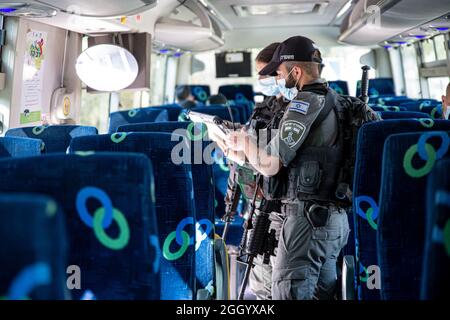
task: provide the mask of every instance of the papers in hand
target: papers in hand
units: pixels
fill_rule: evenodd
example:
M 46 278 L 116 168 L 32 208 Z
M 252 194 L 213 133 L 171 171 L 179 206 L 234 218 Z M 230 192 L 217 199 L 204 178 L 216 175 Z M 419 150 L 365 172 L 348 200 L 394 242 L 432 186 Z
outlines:
M 210 138 L 214 135 L 224 140 L 229 133 L 231 131 L 223 125 L 223 120 L 219 117 L 192 111 L 187 114 L 191 121 L 198 123 L 204 123 L 207 127 Z

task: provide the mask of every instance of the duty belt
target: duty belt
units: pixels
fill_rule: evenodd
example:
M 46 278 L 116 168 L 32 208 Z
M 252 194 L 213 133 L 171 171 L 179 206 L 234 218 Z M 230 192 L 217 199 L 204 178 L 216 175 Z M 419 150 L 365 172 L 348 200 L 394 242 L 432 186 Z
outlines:
M 335 204 L 331 203 L 319 203 L 311 201 L 299 201 L 301 202 L 289 203 L 282 203 L 282 214 L 286 216 L 303 216 L 305 211 L 306 210 L 312 212 L 318 209 L 326 209 L 330 210 L 331 208 L 332 213 L 340 213 L 345 212 L 345 210 L 336 206 Z

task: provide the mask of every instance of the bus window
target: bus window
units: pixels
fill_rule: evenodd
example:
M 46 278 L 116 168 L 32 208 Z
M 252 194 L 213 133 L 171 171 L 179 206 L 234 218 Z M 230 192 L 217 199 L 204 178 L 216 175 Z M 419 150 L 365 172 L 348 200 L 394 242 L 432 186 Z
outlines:
M 82 125 L 93 126 L 97 127 L 100 133 L 106 133 L 108 130 L 109 108 L 110 104 L 110 93 L 88 93 L 86 88 L 83 88 L 81 95 L 81 107 L 80 124 Z
M 390 65 L 391 65 L 392 77 L 394 79 L 396 95 L 400 96 L 405 94 L 405 87 L 404 68 L 402 68 L 402 59 L 400 51 L 397 49 L 389 49 Z
M 141 105 L 142 107 L 146 107 L 150 106 L 150 100 L 151 94 L 149 90 L 146 90 L 141 92 Z
M 165 83 L 165 77 L 167 66 L 167 62 L 168 56 L 165 55 L 152 53 L 151 58 L 151 92 L 150 94 L 151 98 L 150 105 L 160 105 L 164 103 Z
M 436 52 L 434 46 L 434 41 L 430 39 L 427 39 L 421 43 L 423 55 L 423 62 L 426 63 L 436 61 Z
M 176 87 L 177 75 L 178 64 L 179 58 L 175 57 L 169 57 L 167 61 L 166 74 L 164 80 L 165 78 L 165 86 L 164 103 L 173 103 L 175 100 L 175 92 L 174 88 Z
M 443 35 L 439 35 L 434 38 L 434 43 L 436 51 L 437 59 L 438 60 L 446 60 L 447 58 L 447 56 L 445 46 L 445 36 Z
M 361 65 L 359 62 L 361 57 L 370 52 L 370 49 L 366 48 L 348 47 L 331 47 L 329 48 L 321 48 L 323 60 L 325 65 L 323 72 L 322 77 L 329 81 L 343 80 L 348 82 L 349 94 L 354 96 L 356 93 L 357 81 L 361 79 Z M 370 78 L 375 78 L 376 70 L 372 68 L 369 73 Z
M 120 100 L 119 109 L 118 111 L 128 110 L 141 107 L 145 107 L 148 106 L 148 101 L 144 103 L 142 96 L 144 91 L 125 91 L 120 93 Z
M 446 91 L 447 86 L 450 82 L 450 78 L 448 77 L 433 77 L 428 79 L 429 93 L 430 97 L 439 101 L 441 101 L 442 96 Z
M 409 45 L 407 46 L 401 47 L 400 51 L 402 59 L 405 84 L 406 93 L 408 97 L 413 98 L 422 98 L 420 83 L 420 78 L 419 73 L 417 56 L 416 47 L 413 45 Z

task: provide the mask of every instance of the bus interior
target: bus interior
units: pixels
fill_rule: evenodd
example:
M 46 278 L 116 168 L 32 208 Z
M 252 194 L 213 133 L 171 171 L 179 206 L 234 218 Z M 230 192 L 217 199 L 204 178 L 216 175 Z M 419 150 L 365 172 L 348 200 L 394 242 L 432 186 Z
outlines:
M 337 300 L 424 300 L 447 298 L 450 287 L 450 126 L 450 0 L 112 0 L 21 0 L 12 2 L 0 0 L 0 300 L 238 300 L 246 266 L 241 246 L 247 210 L 253 200 L 241 195 L 232 221 L 227 225 L 223 220 L 230 165 L 223 152 L 209 141 L 206 126 L 190 121 L 180 101 L 181 93 L 188 93 L 195 111 L 243 125 L 247 123 L 256 105 L 264 101 L 255 66 L 255 57 L 267 45 L 300 35 L 311 39 L 319 46 L 323 61 L 322 76 L 336 93 L 360 98 L 362 66 L 369 66 L 368 105 L 384 120 L 363 125 L 358 133 L 351 200 L 347 213 L 351 230 L 346 246 L 338 259 Z M 257 299 L 249 289 L 245 293 L 245 300 Z M 225 97 L 225 104 L 214 100 Z M 221 238 L 226 227 L 227 238 Z

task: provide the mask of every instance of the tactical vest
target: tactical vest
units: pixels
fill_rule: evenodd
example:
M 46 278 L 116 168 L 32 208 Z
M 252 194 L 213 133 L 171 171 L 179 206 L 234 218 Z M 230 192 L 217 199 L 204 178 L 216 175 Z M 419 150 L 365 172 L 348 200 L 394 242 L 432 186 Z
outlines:
M 332 90 L 329 90 L 325 97 L 325 104 L 312 126 L 309 135 L 313 135 L 317 134 L 317 130 L 328 116 L 330 112 L 335 112 L 338 122 L 338 132 L 336 140 L 333 146 L 319 146 L 309 145 L 308 138 L 297 152 L 296 156 L 292 161 L 287 168 L 283 166 L 278 174 L 273 177 L 264 177 L 263 182 L 263 190 L 265 199 L 289 201 L 300 200 L 304 201 L 311 200 L 337 203 L 342 202 L 347 204 L 348 200 L 339 190 L 341 186 L 344 175 L 343 169 L 345 160 L 344 154 L 345 150 L 344 138 L 345 136 L 345 107 L 340 102 L 339 96 Z M 279 129 L 280 118 L 277 123 L 273 122 L 274 128 Z
M 255 108 L 253 113 L 249 122 L 246 126 L 248 131 L 255 130 L 255 135 L 259 138 L 259 130 L 267 128 L 273 123 L 275 117 L 281 120 L 285 108 L 287 104 L 285 105 L 279 102 L 276 97 L 272 97 L 261 106 Z M 256 183 L 256 176 L 254 171 L 249 168 L 239 166 L 237 167 L 238 173 L 238 182 L 240 186 L 242 193 L 247 200 L 251 199 L 253 194 Z
M 248 127 L 254 130 L 258 130 L 263 129 L 268 127 L 271 123 L 275 115 L 280 111 L 284 109 L 285 105 L 281 104 L 276 97 L 270 97 L 267 102 L 262 106 L 255 108 L 254 112 L 250 120 Z M 256 131 L 257 135 L 260 132 Z

